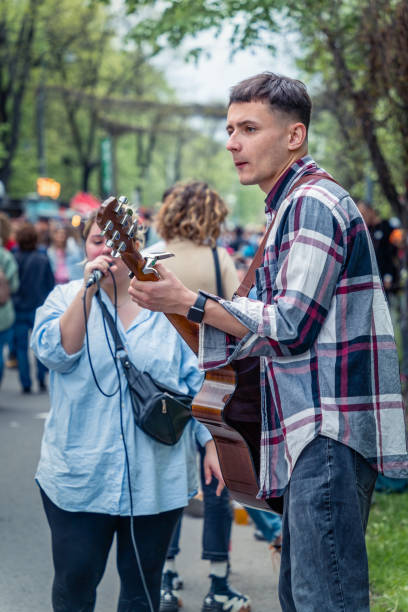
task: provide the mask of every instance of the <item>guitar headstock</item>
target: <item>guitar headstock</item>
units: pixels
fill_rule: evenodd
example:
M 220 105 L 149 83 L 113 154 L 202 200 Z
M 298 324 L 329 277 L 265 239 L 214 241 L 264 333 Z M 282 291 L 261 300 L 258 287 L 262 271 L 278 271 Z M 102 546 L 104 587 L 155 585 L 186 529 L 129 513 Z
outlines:
M 137 248 L 134 240 L 137 234 L 138 222 L 133 220 L 133 211 L 126 206 L 128 200 L 124 197 L 117 198 L 111 197 L 102 203 L 96 217 L 96 222 L 102 233 L 107 239 L 106 243 L 108 247 L 112 249 L 112 255 L 116 257 L 120 256 L 130 270 L 129 277 L 136 276 L 137 280 L 148 281 L 158 281 L 160 277 L 154 266 L 157 261 L 173 256 L 170 252 L 152 253 L 144 257 Z M 183 316 L 176 314 L 166 314 L 166 316 L 176 328 L 193 351 L 197 354 L 198 348 L 198 325 L 189 321 Z
M 138 221 L 133 219 L 133 210 L 127 207 L 127 198 L 123 197 L 118 199 L 111 197 L 104 201 L 97 214 L 96 221 L 106 239 L 107 246 L 112 249 L 112 255 L 116 257 L 125 253 L 132 254 L 138 253 L 135 245 L 134 240 L 137 235 L 138 225 Z
M 137 231 L 140 227 L 138 221 L 134 221 L 133 216 L 133 210 L 127 207 L 127 198 L 122 196 L 118 199 L 111 197 L 102 203 L 96 217 L 96 222 L 101 230 L 101 234 L 107 238 L 106 243 L 108 247 L 112 249 L 112 256 L 116 257 L 120 256 L 128 267 L 130 271 L 130 277 L 135 276 L 140 280 L 158 280 L 160 277 L 154 266 L 157 261 L 173 256 L 171 253 L 151 253 L 145 258 L 138 249 L 135 243 L 135 239 L 137 236 Z

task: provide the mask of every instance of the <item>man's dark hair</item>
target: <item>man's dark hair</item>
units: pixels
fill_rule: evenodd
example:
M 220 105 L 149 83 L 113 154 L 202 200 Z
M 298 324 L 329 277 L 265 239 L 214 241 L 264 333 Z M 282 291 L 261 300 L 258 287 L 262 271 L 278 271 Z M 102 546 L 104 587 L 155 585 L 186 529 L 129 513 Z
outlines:
M 231 88 L 229 104 L 257 101 L 268 102 L 271 108 L 294 116 L 305 125 L 307 130 L 309 126 L 312 106 L 311 100 L 307 92 L 306 86 L 301 81 L 269 72 L 263 72 L 240 82 Z

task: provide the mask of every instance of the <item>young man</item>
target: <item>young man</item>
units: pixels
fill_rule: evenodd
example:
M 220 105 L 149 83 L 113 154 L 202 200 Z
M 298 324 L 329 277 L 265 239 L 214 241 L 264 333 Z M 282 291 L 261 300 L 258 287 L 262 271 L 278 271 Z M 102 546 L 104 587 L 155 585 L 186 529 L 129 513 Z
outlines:
M 312 105 L 304 84 L 298 81 L 266 72 L 239 83 L 232 89 L 227 120 L 228 144 L 241 184 L 258 184 L 266 194 L 267 225 L 273 224 L 256 278 L 257 300 L 239 298 L 229 301 L 188 291 L 163 265 L 156 266 L 162 278 L 159 283 L 132 281 L 130 293 L 139 304 L 153 310 L 182 314 L 203 323 L 200 328 L 200 363 L 203 368 L 218 367 L 247 356 L 261 357 L 262 421 L 260 497 L 284 496 L 283 541 L 279 596 L 283 611 L 369 612 L 368 568 L 364 537 L 372 492 L 378 471 L 397 478 L 408 475 L 408 460 L 397 356 L 391 323 L 370 238 L 355 203 L 343 188 L 328 178 L 307 153 L 307 133 Z M 311 179 L 294 188 L 308 174 Z

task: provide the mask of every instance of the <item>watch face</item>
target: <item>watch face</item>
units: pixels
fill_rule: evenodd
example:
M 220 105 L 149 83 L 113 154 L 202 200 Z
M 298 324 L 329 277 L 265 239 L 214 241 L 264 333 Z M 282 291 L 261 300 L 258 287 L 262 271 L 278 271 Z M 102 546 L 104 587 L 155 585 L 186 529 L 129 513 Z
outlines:
M 194 322 L 201 323 L 202 320 L 204 315 L 204 310 L 202 310 L 194 306 L 192 306 L 189 310 L 187 316 L 188 319 Z

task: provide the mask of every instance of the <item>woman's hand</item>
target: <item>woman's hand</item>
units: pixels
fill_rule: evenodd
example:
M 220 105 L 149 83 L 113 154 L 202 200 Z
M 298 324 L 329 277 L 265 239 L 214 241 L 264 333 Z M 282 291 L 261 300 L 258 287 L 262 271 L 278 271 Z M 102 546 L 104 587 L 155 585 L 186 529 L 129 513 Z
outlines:
M 216 491 L 216 495 L 219 496 L 224 488 L 225 484 L 222 475 L 217 453 L 214 440 L 210 440 L 210 441 L 206 443 L 205 449 L 204 466 L 204 470 L 205 484 L 208 485 L 210 484 L 213 476 L 218 480 L 218 485 Z
M 101 282 L 102 287 L 104 281 L 109 275 L 109 269 L 113 272 L 117 269 L 117 265 L 111 265 L 114 260 L 111 256 L 102 254 L 87 262 L 84 268 L 84 285 L 78 292 L 74 299 L 60 318 L 61 343 L 65 351 L 69 354 L 73 354 L 79 351 L 83 345 L 85 334 L 85 327 L 83 297 L 86 292 L 85 306 L 88 317 L 91 307 L 92 300 L 99 286 L 95 283 L 86 290 L 86 285 L 92 273 L 96 270 L 100 270 L 103 275 Z
M 103 279 L 109 276 L 109 269 L 113 272 L 118 268 L 114 263 L 114 258 L 107 255 L 99 255 L 94 259 L 87 262 L 84 268 L 84 282 L 85 287 L 92 274 L 95 270 L 99 270 L 103 275 L 101 282 L 103 282 Z M 95 292 L 97 288 L 97 286 L 95 282 Z

